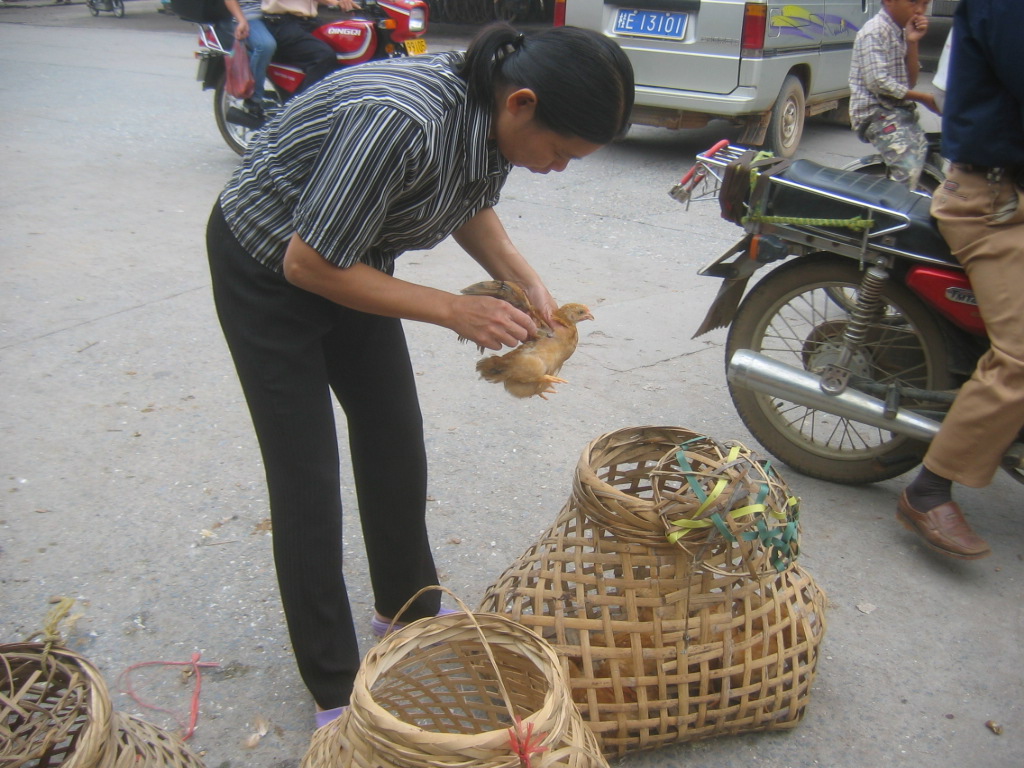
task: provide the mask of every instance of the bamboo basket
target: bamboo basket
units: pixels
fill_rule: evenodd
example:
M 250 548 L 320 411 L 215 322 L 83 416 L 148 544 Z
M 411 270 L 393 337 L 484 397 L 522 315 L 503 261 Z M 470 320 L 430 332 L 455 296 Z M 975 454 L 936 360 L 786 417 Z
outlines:
M 160 728 L 136 717 L 115 711 L 113 718 L 113 739 L 115 755 L 111 768 L 204 768 L 204 763 L 183 741 Z
M 662 501 L 656 496 L 654 474 L 666 469 L 666 456 L 700 435 L 679 427 L 638 427 L 605 434 L 586 447 L 576 469 L 571 496 L 552 526 L 486 590 L 480 610 L 504 614 L 536 631 L 556 648 L 569 681 L 571 695 L 607 756 L 726 734 L 793 727 L 803 716 L 817 664 L 819 645 L 824 633 L 825 596 L 808 574 L 792 561 L 781 570 L 758 568 L 756 579 L 734 545 L 704 547 L 699 556 L 668 539 Z
M 108 689 L 97 669 L 83 657 L 67 649 L 47 643 L 0 644 L 0 764 L 6 768 L 112 768 L 114 755 L 110 747 L 112 712 Z
M 367 654 L 357 675 L 349 708 L 337 719 L 316 731 L 301 768 L 480 768 L 555 768 L 608 768 L 594 737 L 587 729 L 569 695 L 569 689 L 554 651 L 540 637 L 505 616 L 464 613 L 421 619 L 390 635 Z

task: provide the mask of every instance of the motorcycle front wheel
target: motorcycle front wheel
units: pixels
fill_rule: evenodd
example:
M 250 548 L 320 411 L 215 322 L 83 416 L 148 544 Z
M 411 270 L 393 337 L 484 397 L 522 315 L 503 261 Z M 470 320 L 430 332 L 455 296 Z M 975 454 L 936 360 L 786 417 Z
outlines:
M 125 15 L 125 9 L 123 0 L 112 0 L 112 7 L 113 13 L 115 17 L 120 18 Z
M 790 261 L 767 275 L 750 292 L 740 306 L 727 338 L 726 363 L 740 349 L 748 349 L 794 367 L 813 372 L 837 361 L 862 274 L 857 262 L 829 254 L 815 254 Z M 928 446 L 920 441 L 735 385 L 729 381 L 729 392 L 741 419 L 758 441 L 772 454 L 802 474 L 832 482 L 847 484 L 873 483 L 898 476 L 918 465 Z M 890 281 L 882 289 L 882 310 L 871 320 L 865 342 L 849 364 L 853 375 L 882 384 L 934 390 L 949 389 L 953 384 L 948 365 L 948 352 L 940 324 L 920 300 L 901 285 Z M 922 404 L 904 399 L 900 406 L 912 408 Z

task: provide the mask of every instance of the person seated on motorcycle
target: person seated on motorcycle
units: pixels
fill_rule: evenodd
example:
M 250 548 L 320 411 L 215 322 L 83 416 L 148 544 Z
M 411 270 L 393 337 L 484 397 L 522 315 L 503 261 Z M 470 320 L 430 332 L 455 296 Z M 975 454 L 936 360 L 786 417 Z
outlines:
M 318 5 L 349 11 L 359 8 L 355 0 L 262 0 L 263 19 L 277 43 L 277 61 L 298 66 L 306 74 L 296 93 L 302 92 L 337 68 L 336 52 L 327 44 L 314 36 L 312 31 L 320 24 L 317 20 Z
M 901 495 L 897 508 L 897 520 L 922 537 L 929 548 L 956 558 L 973 559 L 990 555 L 990 546 L 970 528 L 959 505 L 952 500 L 952 482 L 979 488 L 990 483 L 1008 448 L 1018 440 L 1024 421 L 1024 191 L 1024 71 L 1020 65 L 1020 31 L 1024 26 L 1024 4 L 1018 0 L 964 0 L 954 14 L 952 51 L 943 122 L 943 151 L 952 164 L 944 184 L 932 195 L 931 212 L 953 255 L 966 269 L 991 345 L 981 357 L 971 378 L 963 385 L 924 458 L 922 470 Z
M 435 616 L 439 611 L 438 579 L 426 525 L 427 459 L 422 417 L 402 319 L 435 324 L 492 351 L 519 345 L 537 331 L 531 316 L 499 298 L 448 292 L 394 276 L 404 251 L 430 249 L 450 236 L 492 279 L 518 281 L 548 323 L 558 306 L 536 270 L 511 240 L 494 209 L 510 172 L 517 166 L 539 174 L 558 172 L 616 139 L 627 128 L 635 94 L 631 62 L 613 40 L 597 32 L 571 27 L 546 27 L 526 37 L 504 23 L 483 28 L 465 50 L 363 63 L 318 82 L 306 98 L 294 99 L 257 136 L 213 208 L 206 235 L 216 309 L 258 434 L 269 491 L 275 561 L 288 628 L 299 670 L 317 705 L 321 726 L 348 704 L 361 656 L 342 564 L 342 511 L 334 396 L 343 407 L 375 611 L 388 622 L 414 597 L 401 621 Z
M 262 118 L 268 101 L 265 91 L 266 72 L 277 46 L 276 40 L 264 23 L 260 0 L 224 0 L 225 5 L 235 21 L 233 33 L 236 39 L 244 41 L 249 52 L 250 66 L 254 80 L 253 95 L 246 101 L 246 109 L 257 118 Z
M 889 178 L 906 184 L 913 191 L 916 187 L 927 156 L 927 137 L 917 118 L 916 103 L 920 103 L 939 115 L 940 110 L 932 93 L 915 89 L 919 72 L 918 45 L 928 29 L 928 18 L 925 14 L 930 0 L 882 0 L 882 9 L 861 28 L 855 39 L 849 78 L 851 125 L 862 141 L 869 142 L 879 151 L 889 169 Z

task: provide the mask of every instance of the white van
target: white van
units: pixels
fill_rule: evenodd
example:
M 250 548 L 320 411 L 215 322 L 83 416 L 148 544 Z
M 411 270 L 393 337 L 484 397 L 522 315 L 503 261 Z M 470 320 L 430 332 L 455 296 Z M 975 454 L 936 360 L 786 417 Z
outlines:
M 879 0 L 808 0 L 792 3 L 767 0 L 556 0 L 555 23 L 598 30 L 618 41 L 634 66 L 637 93 L 631 122 L 675 129 L 701 127 L 711 119 L 725 118 L 745 127 L 739 143 L 765 147 L 780 156 L 792 157 L 800 141 L 806 116 L 834 110 L 836 115 L 846 114 L 849 93 L 848 82 L 853 42 L 860 27 L 879 10 Z

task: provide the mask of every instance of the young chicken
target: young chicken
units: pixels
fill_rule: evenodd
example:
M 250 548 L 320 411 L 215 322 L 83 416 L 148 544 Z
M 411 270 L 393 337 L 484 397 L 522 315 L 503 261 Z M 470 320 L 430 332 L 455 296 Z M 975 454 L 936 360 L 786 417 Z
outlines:
M 495 383 L 503 383 L 506 390 L 515 397 L 524 398 L 536 395 L 547 400 L 546 394 L 555 394 L 554 384 L 568 381 L 557 376 L 563 364 L 575 351 L 578 340 L 577 323 L 583 320 L 594 319 L 588 308 L 581 304 L 570 303 L 562 306 L 554 313 L 555 323 L 550 335 L 540 335 L 523 343 L 506 354 L 487 357 L 477 362 L 476 369 L 485 380 Z
M 510 281 L 483 281 L 461 290 L 463 294 L 492 296 L 506 301 L 527 314 L 533 319 L 538 329 L 537 335 L 507 353 L 483 358 L 475 366 L 483 379 L 495 383 L 503 383 L 506 390 L 516 397 L 525 398 L 535 395 L 547 400 L 546 394 L 555 394 L 554 383 L 568 383 L 557 376 L 563 364 L 575 351 L 578 340 L 577 323 L 594 317 L 585 305 L 573 303 L 564 305 L 554 312 L 554 328 L 548 325 L 533 306 L 522 287 Z

